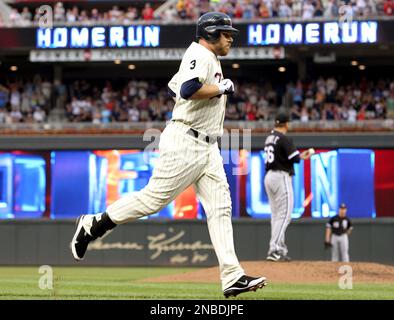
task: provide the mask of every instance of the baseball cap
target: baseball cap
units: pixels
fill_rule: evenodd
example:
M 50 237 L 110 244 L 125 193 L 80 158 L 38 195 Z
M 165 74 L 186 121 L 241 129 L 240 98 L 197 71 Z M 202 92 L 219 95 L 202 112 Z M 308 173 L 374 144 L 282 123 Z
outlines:
M 345 203 L 341 203 L 340 208 L 346 209 L 347 207 Z
M 283 124 L 287 122 L 289 122 L 289 116 L 285 113 L 280 113 L 276 115 L 275 119 L 275 123 L 278 124 Z

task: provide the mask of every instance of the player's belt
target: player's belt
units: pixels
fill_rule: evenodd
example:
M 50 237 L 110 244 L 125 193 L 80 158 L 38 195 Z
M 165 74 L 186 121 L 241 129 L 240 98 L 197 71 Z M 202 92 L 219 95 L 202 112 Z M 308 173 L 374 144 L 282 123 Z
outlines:
M 214 144 L 217 140 L 217 138 L 211 137 L 207 135 L 203 134 L 196 130 L 192 128 L 191 128 L 187 131 L 187 135 L 188 134 L 209 144 Z

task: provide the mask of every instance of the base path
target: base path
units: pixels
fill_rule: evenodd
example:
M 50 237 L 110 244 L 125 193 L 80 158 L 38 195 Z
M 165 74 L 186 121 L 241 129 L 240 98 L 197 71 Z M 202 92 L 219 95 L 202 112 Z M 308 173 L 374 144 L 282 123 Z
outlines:
M 339 262 L 313 261 L 272 262 L 260 261 L 250 261 L 246 262 L 241 262 L 241 264 L 247 274 L 253 276 L 267 276 L 268 282 L 283 283 L 337 283 L 339 278 L 342 274 L 339 273 L 341 266 L 351 266 L 353 275 L 353 282 L 374 283 L 394 283 L 394 266 L 375 263 L 356 262 L 344 263 Z M 144 282 L 184 282 L 203 283 L 218 282 L 219 276 L 219 272 L 218 267 L 213 267 L 209 268 L 205 268 L 173 275 L 169 275 L 140 280 Z

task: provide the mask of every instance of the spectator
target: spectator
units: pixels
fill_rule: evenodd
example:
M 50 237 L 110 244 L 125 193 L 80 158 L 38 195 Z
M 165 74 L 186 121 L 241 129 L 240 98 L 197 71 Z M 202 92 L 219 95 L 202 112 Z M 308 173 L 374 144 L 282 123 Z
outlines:
M 5 108 L 8 102 L 9 89 L 4 86 L 0 84 L 0 110 L 6 109 Z
M 95 106 L 92 111 L 92 123 L 95 124 L 100 124 L 101 122 L 101 114 L 99 106 Z
M 11 90 L 10 99 L 10 103 L 12 108 L 15 107 L 19 107 L 21 102 L 21 96 L 17 86 L 15 85 L 14 84 Z
M 11 113 L 10 111 L 11 122 L 14 123 L 18 123 L 22 121 L 23 116 L 21 112 L 19 111 L 19 107 L 17 106 L 13 106 L 12 109 Z
M 349 109 L 348 107 L 347 114 L 347 118 L 348 122 L 355 123 L 357 119 L 357 111 L 353 108 L 355 107 L 350 107 Z
M 8 113 L 6 109 L 4 108 L 0 108 L 0 124 L 5 124 L 7 120 L 7 117 Z
M 81 10 L 80 15 L 78 17 L 78 21 L 82 22 L 86 22 L 89 21 L 89 16 L 88 18 L 87 11 L 85 10 Z
M 243 8 L 239 2 L 238 1 L 234 10 L 234 18 L 237 19 L 241 19 L 243 16 Z
M 44 122 L 46 117 L 45 113 L 42 109 L 38 107 L 38 109 L 37 107 L 33 114 L 33 118 L 36 123 L 40 123 Z
M 66 13 L 66 21 L 69 23 L 73 23 L 77 21 L 78 17 L 78 9 L 75 5 L 72 9 L 68 9 Z
M 270 11 L 268 7 L 265 2 L 262 2 L 260 5 L 259 9 L 259 13 L 260 17 L 264 18 L 268 18 L 272 15 L 270 15 Z
M 387 100 L 387 118 L 392 119 L 394 119 L 394 91 L 392 88 L 390 95 Z
M 32 16 L 31 12 L 30 12 L 28 7 L 24 7 L 21 14 L 21 20 L 26 23 L 31 21 L 32 20 Z
M 36 8 L 35 10 L 35 14 L 33 19 L 35 20 L 33 21 L 39 21 L 42 15 L 40 12 L 40 8 Z
M 138 18 L 138 13 L 136 8 L 134 7 L 128 7 L 127 14 L 126 12 L 125 18 L 131 21 L 137 20 Z
M 185 5 L 186 15 L 187 19 L 193 20 L 197 19 L 197 16 L 195 8 L 196 8 L 196 4 L 195 4 L 194 0 L 185 0 Z
M 354 7 L 356 17 L 357 16 L 364 16 L 364 13 L 366 9 L 366 1 L 364 0 L 356 0 L 356 3 Z
M 255 9 L 253 5 L 251 0 L 244 0 L 246 1 L 246 5 L 245 5 L 243 10 L 243 14 L 242 18 L 245 19 L 250 20 L 254 18 L 255 16 Z
M 292 106 L 290 114 L 290 119 L 294 121 L 295 119 L 295 121 L 300 120 L 301 116 L 301 113 L 299 111 L 299 106 L 295 104 L 295 105 Z
M 306 0 L 304 3 L 303 7 L 303 11 L 302 18 L 305 19 L 311 19 L 314 15 L 315 8 L 314 7 L 311 0 Z
M 384 13 L 388 16 L 393 16 L 394 14 L 394 1 L 392 0 L 385 0 L 384 3 Z
M 122 12 L 120 11 L 118 6 L 116 5 L 111 8 L 113 9 L 109 11 L 109 17 L 110 21 L 114 23 L 122 21 L 121 20 Z
M 139 114 L 140 116 L 139 110 L 135 107 L 131 107 L 128 112 L 128 118 L 130 122 L 138 122 L 140 121 Z
M 66 21 L 65 10 L 65 9 L 62 2 L 57 2 L 54 9 L 54 21 L 57 22 L 62 22 Z
M 292 4 L 292 16 L 295 17 L 301 17 L 302 15 L 303 4 L 303 0 L 294 0 Z
M 22 23 L 22 18 L 20 14 L 17 9 L 13 8 L 11 11 L 9 18 L 10 23 L 13 25 L 21 25 Z
M 292 15 L 292 11 L 288 4 L 284 1 L 286 0 L 281 0 L 279 7 L 278 14 L 278 16 L 283 18 L 287 17 L 291 17 Z
M 90 20 L 93 21 L 97 22 L 101 20 L 99 12 L 97 8 L 93 8 L 91 11 Z
M 309 120 L 309 114 L 308 110 L 305 106 L 301 108 L 300 118 L 301 122 L 308 122 Z
M 173 21 L 178 19 L 179 18 L 178 13 L 176 9 L 173 5 L 171 5 L 166 9 L 164 10 L 161 16 L 161 20 L 166 21 Z
M 144 8 L 142 12 L 142 16 L 143 20 L 147 21 L 148 20 L 153 20 L 154 18 L 154 12 L 153 8 L 152 8 L 150 3 L 146 3 Z
M 321 17 L 323 16 L 324 12 L 323 6 L 320 0 L 317 0 L 316 3 L 316 5 L 314 13 L 314 17 Z
M 326 6 L 324 10 L 324 14 L 322 15 L 326 18 L 330 18 L 337 17 L 339 16 L 339 11 L 337 3 L 337 0 L 329 0 L 327 5 Z

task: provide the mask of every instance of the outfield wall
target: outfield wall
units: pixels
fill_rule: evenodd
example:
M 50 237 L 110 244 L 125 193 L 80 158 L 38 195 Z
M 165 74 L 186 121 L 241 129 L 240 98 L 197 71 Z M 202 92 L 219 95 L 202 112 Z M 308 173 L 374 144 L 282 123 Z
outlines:
M 99 265 L 132 266 L 209 266 L 217 264 L 216 256 L 212 248 L 205 221 L 195 220 L 160 221 L 150 220 L 141 220 L 119 226 L 105 238 L 91 246 L 85 261 L 77 263 L 72 259 L 68 245 L 74 233 L 74 222 L 69 220 L 1 220 L 0 225 L 0 265 Z M 350 257 L 352 261 L 367 261 L 394 264 L 394 218 L 381 218 L 376 220 L 362 219 L 353 219 L 354 229 L 350 239 Z M 297 260 L 330 260 L 330 251 L 324 249 L 325 220 L 300 219 L 294 220 L 287 231 L 286 238 L 290 256 Z M 236 219 L 233 223 L 237 255 L 241 261 L 266 259 L 270 234 L 270 220 Z
M 144 149 L 153 141 L 153 137 L 144 141 L 141 134 L 77 135 L 32 135 L 28 136 L 8 135 L 3 134 L 0 138 L 0 150 L 65 150 L 114 149 Z M 295 145 L 300 148 L 394 148 L 394 132 L 389 132 L 341 133 L 335 132 L 331 133 L 320 132 L 318 133 L 288 133 L 294 140 Z M 251 137 L 251 149 L 259 149 L 264 148 L 265 139 L 268 133 L 254 133 Z M 238 141 L 240 148 L 244 148 L 242 136 Z

